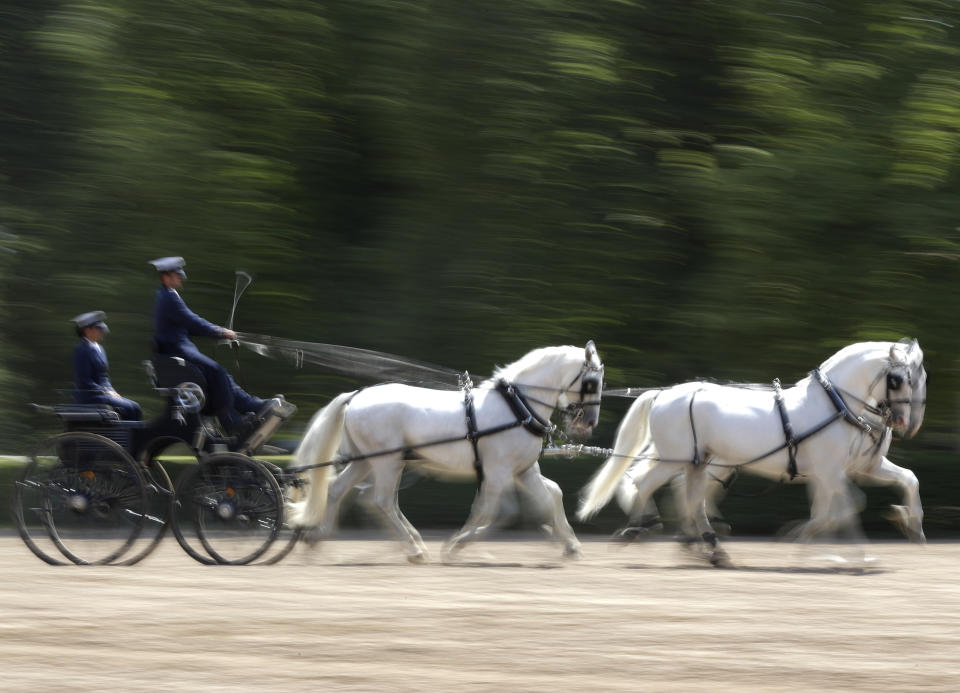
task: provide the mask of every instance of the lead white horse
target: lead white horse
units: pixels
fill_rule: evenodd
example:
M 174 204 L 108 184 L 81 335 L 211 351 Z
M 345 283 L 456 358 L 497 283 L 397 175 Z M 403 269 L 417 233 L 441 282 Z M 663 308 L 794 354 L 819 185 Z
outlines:
M 812 514 L 797 534 L 804 541 L 821 532 L 841 527 L 858 534 L 857 508 L 847 479 L 882 482 L 896 479 L 906 490 L 906 506 L 902 513 L 910 531 L 922 537 L 922 511 L 915 475 L 890 463 L 885 456 L 891 440 L 886 428 L 903 437 L 913 437 L 921 426 L 925 410 L 927 376 L 923 366 L 923 353 L 915 339 L 911 342 L 873 342 L 853 344 L 836 353 L 795 386 L 782 391 L 782 414 L 773 392 L 747 388 L 696 382 L 646 392 L 634 402 L 618 429 L 614 451 L 585 489 L 577 517 L 587 519 L 603 507 L 620 487 L 620 501 L 634 512 L 647 508 L 654 491 L 681 473 L 685 473 L 686 503 L 680 504 L 685 528 L 705 541 L 710 561 L 720 565 L 728 561 L 709 522 L 707 510 L 708 484 L 712 476 L 738 468 L 778 480 L 788 473 L 792 447 L 796 478 L 808 484 Z M 625 483 L 623 475 L 636 462 Z
M 903 504 L 892 504 L 886 516 L 910 540 L 916 543 L 926 543 L 923 527 L 923 510 L 919 492 L 919 481 L 911 470 L 893 463 L 887 456 L 893 437 L 892 429 L 885 426 L 879 436 L 880 446 L 865 446 L 860 457 L 850 457 L 847 477 L 856 485 L 896 487 L 900 492 Z M 616 533 L 616 539 L 623 541 L 630 541 L 650 535 L 656 528 L 662 527 L 662 520 L 658 507 L 648 489 L 653 479 L 646 474 L 655 460 L 641 457 L 621 477 L 616 492 L 617 503 L 627 516 L 627 525 Z M 752 466 L 721 468 L 715 464 L 710 467 L 711 478 L 716 482 L 708 486 L 706 501 L 708 515 L 716 526 L 717 517 L 723 519 L 719 507 L 734 474 L 742 470 L 784 484 L 805 484 L 805 477 L 799 475 L 791 480 L 784 468 L 776 475 L 776 468 L 758 467 L 755 471 Z M 685 476 L 681 468 L 670 481 L 674 501 L 678 516 L 687 518 Z M 681 529 L 689 535 L 692 528 L 685 526 Z
M 436 390 L 389 383 L 339 395 L 314 416 L 295 455 L 295 466 L 311 467 L 308 498 L 289 507 L 291 525 L 315 529 L 319 537 L 332 534 L 341 503 L 348 491 L 368 478 L 373 504 L 406 547 L 410 562 L 427 561 L 427 550 L 419 533 L 401 513 L 398 503 L 398 487 L 404 467 L 444 478 L 478 478 L 479 488 L 466 524 L 444 547 L 448 554 L 483 536 L 496 518 L 502 494 L 516 485 L 547 515 L 552 536 L 563 543 L 565 556 L 579 557 L 580 545 L 564 514 L 561 487 L 541 474 L 538 462 L 544 435 L 552 430 L 550 418 L 556 408 L 568 410 L 567 430 L 574 435 L 588 435 L 598 421 L 604 368 L 592 341 L 584 347 L 565 346 L 541 348 L 496 371 L 492 377 L 475 388 L 462 391 Z M 348 462 L 342 472 L 335 476 L 329 463 L 337 457 Z M 469 399 L 475 414 L 471 420 Z

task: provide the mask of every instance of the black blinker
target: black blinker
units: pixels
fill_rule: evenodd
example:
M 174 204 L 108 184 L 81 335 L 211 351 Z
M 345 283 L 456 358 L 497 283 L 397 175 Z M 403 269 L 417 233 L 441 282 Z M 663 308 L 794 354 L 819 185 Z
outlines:
M 893 390 L 897 390 L 901 388 L 903 384 L 903 378 L 901 375 L 890 373 L 887 377 L 887 385 L 888 389 Z

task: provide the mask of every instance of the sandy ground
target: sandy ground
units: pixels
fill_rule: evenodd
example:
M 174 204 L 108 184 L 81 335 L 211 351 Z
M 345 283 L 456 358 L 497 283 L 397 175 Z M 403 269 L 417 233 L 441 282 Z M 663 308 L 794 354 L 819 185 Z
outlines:
M 156 554 L 135 567 L 50 567 L 40 562 L 13 536 L 0 537 L 0 691 L 754 691 L 947 691 L 960 689 L 960 544 L 945 543 L 916 547 L 897 542 L 870 546 L 878 561 L 865 571 L 835 571 L 819 556 L 827 547 L 806 548 L 761 541 L 728 541 L 736 569 L 721 570 L 699 565 L 671 542 L 659 541 L 615 549 L 601 540 L 586 541 L 581 562 L 562 562 L 557 546 L 527 536 L 476 545 L 456 564 L 408 565 L 382 534 L 359 534 L 328 543 L 312 554 L 301 548 L 277 566 L 205 567 L 190 560 L 169 537 Z M 428 542 L 439 558 L 439 536 Z

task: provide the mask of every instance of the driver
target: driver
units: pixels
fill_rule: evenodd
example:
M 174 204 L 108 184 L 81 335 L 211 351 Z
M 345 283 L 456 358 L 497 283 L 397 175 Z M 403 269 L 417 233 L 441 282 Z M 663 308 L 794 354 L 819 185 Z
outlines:
M 197 366 L 207 380 L 207 397 L 213 410 L 227 434 L 245 436 L 272 411 L 279 411 L 283 404 L 282 394 L 266 401 L 241 389 L 221 365 L 199 351 L 189 338 L 191 335 L 233 340 L 238 338 L 233 330 L 212 324 L 191 311 L 186 305 L 178 292 L 187 276 L 184 270 L 185 262 L 182 257 L 166 257 L 150 261 L 158 273 L 160 284 L 156 297 L 154 316 L 155 322 L 154 346 L 158 354 L 180 357 Z M 243 415 L 256 412 L 255 422 Z
M 142 416 L 141 408 L 137 402 L 123 397 L 116 391 L 110 381 L 107 355 L 101 343 L 108 332 L 105 313 L 101 311 L 93 311 L 76 316 L 72 319 L 80 340 L 74 350 L 73 357 L 75 387 L 74 396 L 75 402 L 79 404 L 105 404 L 114 408 L 122 420 L 140 420 Z

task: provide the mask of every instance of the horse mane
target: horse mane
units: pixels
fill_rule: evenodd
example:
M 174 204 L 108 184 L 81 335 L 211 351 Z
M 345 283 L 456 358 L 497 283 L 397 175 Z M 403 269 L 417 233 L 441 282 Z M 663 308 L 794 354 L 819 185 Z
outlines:
M 568 360 L 572 355 L 576 356 L 583 353 L 583 347 L 565 346 L 542 347 L 531 351 L 516 361 L 505 366 L 497 367 L 491 377 L 482 383 L 485 386 L 493 386 L 499 378 L 511 382 L 518 379 L 521 375 L 534 366 L 548 364 Z
M 849 357 L 854 353 L 865 353 L 872 350 L 880 353 L 882 357 L 889 357 L 891 347 L 895 348 L 898 354 L 909 368 L 915 368 L 921 364 L 923 359 L 922 351 L 915 340 L 902 340 L 898 342 L 864 342 L 848 345 L 831 356 L 820 365 L 821 371 L 826 371 Z

